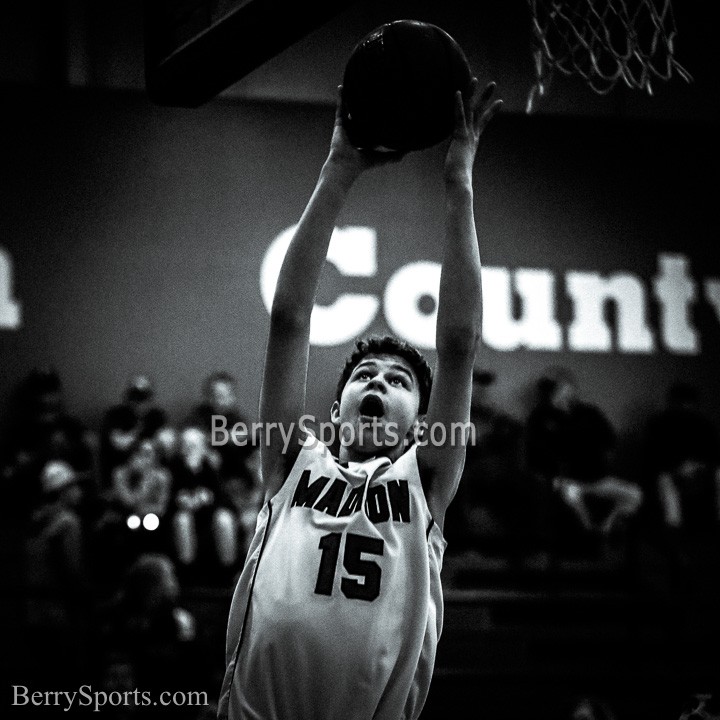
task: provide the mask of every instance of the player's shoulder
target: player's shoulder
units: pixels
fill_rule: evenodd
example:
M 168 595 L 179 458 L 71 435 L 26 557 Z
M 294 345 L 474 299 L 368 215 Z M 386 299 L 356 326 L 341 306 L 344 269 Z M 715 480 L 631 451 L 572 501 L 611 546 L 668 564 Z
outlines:
M 303 458 L 306 461 L 311 461 L 315 458 L 319 458 L 328 459 L 338 463 L 337 456 L 333 453 L 331 446 L 327 444 L 310 429 L 306 429 L 302 436 L 298 440 L 298 449 L 295 464 Z
M 299 477 L 304 471 L 313 467 L 326 466 L 336 461 L 329 448 L 323 441 L 310 431 L 306 430 L 302 437 L 298 438 L 296 446 L 286 448 L 282 462 L 277 465 L 273 476 L 265 475 L 265 488 L 275 488 L 270 494 L 266 494 L 266 500 L 276 496 L 295 476 Z
M 411 469 L 418 470 L 418 446 L 414 443 L 410 443 L 405 449 L 395 460 L 392 464 L 396 469 Z

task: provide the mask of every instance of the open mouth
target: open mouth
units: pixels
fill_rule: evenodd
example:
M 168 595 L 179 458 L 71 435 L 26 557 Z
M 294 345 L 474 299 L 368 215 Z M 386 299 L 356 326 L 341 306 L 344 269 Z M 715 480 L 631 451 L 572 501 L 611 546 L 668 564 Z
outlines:
M 377 395 L 366 395 L 362 400 L 359 407 L 359 414 L 370 417 L 382 417 L 384 414 L 384 408 L 382 400 Z

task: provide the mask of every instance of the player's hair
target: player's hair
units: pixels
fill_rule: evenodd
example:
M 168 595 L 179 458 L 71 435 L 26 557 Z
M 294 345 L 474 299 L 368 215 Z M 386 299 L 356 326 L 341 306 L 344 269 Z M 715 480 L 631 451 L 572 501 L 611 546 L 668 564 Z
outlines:
M 417 379 L 420 393 L 419 412 L 422 414 L 427 412 L 432 384 L 432 370 L 425 358 L 416 347 L 395 337 L 386 335 L 387 336 L 372 336 L 356 341 L 356 348 L 346 361 L 337 385 L 336 398 L 339 401 L 349 378 L 356 366 L 368 355 L 392 355 L 400 357 L 409 363 Z

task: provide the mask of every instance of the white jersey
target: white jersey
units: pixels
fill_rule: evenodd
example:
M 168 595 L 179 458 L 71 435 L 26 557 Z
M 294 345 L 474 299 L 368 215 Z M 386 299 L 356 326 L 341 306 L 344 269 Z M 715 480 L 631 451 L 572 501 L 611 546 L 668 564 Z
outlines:
M 234 594 L 229 619 L 226 649 L 227 666 L 219 706 L 219 717 L 241 720 L 416 720 L 427 698 L 443 616 L 440 571 L 446 542 L 430 515 L 419 477 L 415 446 L 392 464 L 386 457 L 342 466 L 322 443 L 312 436 L 307 439 L 284 485 L 261 511 L 245 565 Z

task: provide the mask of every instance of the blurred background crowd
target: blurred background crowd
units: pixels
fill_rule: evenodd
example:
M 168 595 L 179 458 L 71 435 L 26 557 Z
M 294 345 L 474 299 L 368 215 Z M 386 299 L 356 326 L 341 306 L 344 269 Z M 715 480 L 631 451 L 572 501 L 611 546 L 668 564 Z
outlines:
M 11 542 L 2 544 L 12 567 L 8 580 L 16 602 L 21 661 L 15 666 L 53 687 L 91 676 L 104 688 L 205 688 L 214 701 L 223 668 L 223 629 L 233 585 L 242 566 L 261 503 L 258 438 L 213 447 L 210 436 L 212 415 L 224 415 L 229 426 L 246 421 L 233 376 L 221 371 L 208 376 L 182 423 L 171 424 L 149 376 L 133 376 L 115 405 L 103 411 L 101 428 L 88 428 L 74 416 L 60 376 L 52 370 L 34 370 L 17 389 L 13 420 L 2 444 L 3 531 Z M 554 367 L 537 380 L 535 401 L 526 418 L 511 417 L 494 399 L 495 373 L 480 369 L 475 371 L 471 421 L 474 427 L 461 486 L 447 519 L 446 591 L 498 588 L 525 591 L 595 583 L 591 587 L 648 593 L 673 610 L 701 597 L 703 606 L 720 597 L 714 583 L 720 566 L 720 473 L 717 423 L 701 411 L 697 389 L 681 381 L 667 388 L 664 406 L 647 418 L 637 450 L 641 472 L 635 477 L 619 476 L 615 456 L 617 434 L 601 408 L 585 402 L 570 371 Z
M 208 689 L 213 700 L 220 686 L 215 676 L 222 661 L 222 638 L 213 638 L 216 668 L 204 661 L 194 615 L 178 603 L 185 587 L 231 591 L 254 527 L 260 502 L 256 445 L 250 437 L 246 445 L 234 443 L 212 448 L 210 440 L 211 415 L 222 414 L 232 426 L 241 421 L 234 377 L 222 372 L 207 377 L 196 404 L 178 427 L 170 424 L 148 376 L 133 376 L 116 404 L 103 412 L 101 428 L 87 428 L 73 415 L 59 375 L 51 370 L 35 370 L 28 375 L 17 391 L 14 421 L 4 439 L 2 473 L 6 530 L 15 542 L 5 546 L 10 557 L 20 611 L 22 647 L 18 667 L 32 670 L 32 678 L 51 687 L 94 677 L 98 684 L 160 691 L 175 688 Z

